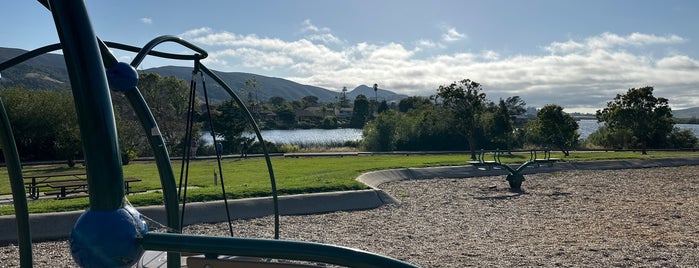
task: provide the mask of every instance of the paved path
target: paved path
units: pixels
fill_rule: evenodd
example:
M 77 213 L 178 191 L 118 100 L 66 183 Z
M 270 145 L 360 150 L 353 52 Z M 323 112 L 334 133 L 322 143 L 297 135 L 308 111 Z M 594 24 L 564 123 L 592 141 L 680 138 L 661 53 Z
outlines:
M 323 213 L 337 211 L 370 209 L 398 201 L 378 188 L 380 184 L 393 181 L 412 179 L 445 178 L 460 178 L 505 175 L 507 171 L 501 170 L 478 170 L 468 166 L 448 166 L 450 167 L 412 168 L 395 169 L 370 172 L 361 175 L 356 179 L 372 187 L 368 190 L 350 191 L 281 196 L 279 202 L 280 215 L 289 215 Z M 699 158 L 682 159 L 678 158 L 668 159 L 636 160 L 591 161 L 587 162 L 560 162 L 552 165 L 526 169 L 524 174 L 552 172 L 570 170 L 596 170 L 665 167 L 693 165 L 699 165 Z M 38 241 L 54 239 L 64 239 L 68 236 L 73 225 L 83 211 L 37 214 L 30 215 L 30 224 L 33 240 Z M 185 219 L 185 225 L 210 222 L 220 222 L 226 220 L 223 201 L 192 203 L 188 204 Z M 267 216 L 273 214 L 271 197 L 265 198 L 253 198 L 229 201 L 229 208 L 234 219 L 243 219 Z M 10 216 L 0 216 L 0 245 L 17 239 L 15 215 Z M 165 222 L 165 211 L 163 206 L 137 207 L 141 213 L 149 218 L 159 222 Z

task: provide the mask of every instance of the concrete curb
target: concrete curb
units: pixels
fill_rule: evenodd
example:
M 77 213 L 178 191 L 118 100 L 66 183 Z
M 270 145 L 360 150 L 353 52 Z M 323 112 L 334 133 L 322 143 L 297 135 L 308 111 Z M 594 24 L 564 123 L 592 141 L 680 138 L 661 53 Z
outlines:
M 372 209 L 395 201 L 382 191 L 375 189 L 365 190 L 320 193 L 283 196 L 279 196 L 279 211 L 281 215 L 297 215 L 323 213 L 338 211 Z M 36 214 L 30 214 L 30 228 L 33 241 L 41 241 L 67 238 L 76 221 L 84 211 Z M 247 219 L 274 215 L 272 197 L 232 200 L 227 203 L 232 219 Z M 185 208 L 185 225 L 204 223 L 222 222 L 227 220 L 223 201 L 188 203 Z M 17 224 L 14 214 L 10 216 L 0 216 L 0 245 L 17 241 Z M 142 215 L 161 223 L 166 222 L 164 206 L 146 206 L 137 208 Z
M 377 208 L 385 204 L 398 203 L 396 199 L 378 188 L 382 183 L 412 179 L 447 178 L 460 178 L 507 175 L 506 171 L 501 169 L 487 170 L 478 170 L 468 166 L 449 166 L 443 167 L 394 169 L 370 172 L 360 175 L 357 180 L 371 187 L 370 190 L 348 191 L 284 196 L 279 197 L 279 209 L 281 215 L 295 215 L 369 209 Z M 699 158 L 670 158 L 666 159 L 592 161 L 578 162 L 559 162 L 552 165 L 526 169 L 523 174 L 558 172 L 568 170 L 602 170 L 699 165 Z M 30 215 L 30 226 L 33 241 L 38 241 L 68 238 L 73 225 L 83 211 L 36 214 Z M 246 219 L 273 215 L 272 197 L 229 200 L 229 210 L 233 219 Z M 223 201 L 186 204 L 185 225 L 226 221 Z M 17 225 L 14 215 L 10 216 L 0 216 L 0 245 L 17 241 Z M 158 222 L 165 222 L 165 211 L 163 206 L 137 207 L 143 215 Z

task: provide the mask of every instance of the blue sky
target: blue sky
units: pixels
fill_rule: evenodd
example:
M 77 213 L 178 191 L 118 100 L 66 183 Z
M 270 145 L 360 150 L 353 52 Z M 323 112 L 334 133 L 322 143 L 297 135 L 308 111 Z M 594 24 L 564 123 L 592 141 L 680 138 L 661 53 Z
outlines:
M 669 98 L 673 110 L 699 106 L 699 21 L 699 1 L 596 0 L 580 1 L 555 0 L 421 1 L 338 0 L 334 1 L 284 1 L 280 0 L 234 1 L 95 0 L 86 1 L 96 33 L 104 40 L 139 46 L 160 35 L 177 35 L 202 47 L 211 55 L 204 63 L 208 68 L 224 71 L 248 72 L 289 79 L 297 82 L 336 90 L 377 83 L 382 88 L 409 95 L 432 95 L 438 86 L 468 78 L 481 83 L 491 101 L 519 94 L 529 105 L 540 107 L 551 102 L 562 106 L 568 111 L 594 111 L 603 107 L 617 94 L 623 94 L 627 89 L 652 85 L 656 96 Z M 31 49 L 58 41 L 49 11 L 33 1 L 5 1 L 0 9 L 0 46 Z M 191 63 L 149 58 L 140 67 L 147 68 L 165 65 L 191 65 Z M 182 47 L 167 45 L 158 49 L 173 52 L 186 52 Z M 121 60 L 128 62 L 134 54 L 114 51 Z

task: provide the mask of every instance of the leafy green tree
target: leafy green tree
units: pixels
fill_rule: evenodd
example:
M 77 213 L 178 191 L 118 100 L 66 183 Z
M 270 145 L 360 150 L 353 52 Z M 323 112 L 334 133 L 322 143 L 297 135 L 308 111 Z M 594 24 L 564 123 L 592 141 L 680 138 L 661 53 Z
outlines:
M 274 96 L 269 99 L 269 102 L 276 107 L 282 106 L 282 105 L 286 103 L 286 100 L 282 97 L 278 96 Z
M 632 146 L 639 146 L 643 154 L 647 154 L 647 150 L 648 146 L 656 147 L 663 146 L 668 135 L 672 132 L 674 125 L 671 109 L 668 103 L 668 99 L 661 97 L 657 98 L 653 96 L 653 87 L 648 86 L 639 89 L 633 88 L 629 89 L 625 95 L 618 94 L 612 101 L 607 103 L 607 107 L 596 112 L 598 122 L 604 122 L 611 132 L 623 131 L 627 131 L 631 133 L 633 140 Z
M 244 114 L 244 110 L 233 100 L 223 101 L 216 109 L 216 113 L 212 114 L 212 119 L 214 127 L 218 135 L 220 135 L 224 138 L 221 142 L 223 146 L 223 153 L 229 154 L 232 153 L 236 153 L 240 151 L 241 145 L 245 138 L 241 134 L 246 130 L 249 124 Z
M 696 148 L 699 142 L 699 140 L 692 130 L 686 129 L 682 130 L 676 127 L 674 127 L 672 132 L 669 134 L 667 147 L 681 149 Z
M 399 120 L 396 117 L 402 116 L 390 110 L 378 115 L 377 118 L 366 125 L 363 130 L 364 146 L 367 150 L 374 151 L 390 151 L 396 149 L 396 144 L 397 140 L 396 131 Z
M 0 97 L 3 101 L 11 124 L 20 156 L 24 160 L 68 160 L 69 165 L 74 164 L 74 159 L 81 156 L 82 146 L 80 139 L 80 134 L 77 123 L 77 118 L 71 92 L 67 90 L 56 91 L 46 90 L 29 90 L 21 88 L 0 89 Z
M 275 111 L 281 124 L 282 125 L 278 125 L 279 127 L 286 128 L 292 128 L 294 125 L 296 121 L 296 115 L 292 106 L 288 104 L 280 107 Z
M 451 112 L 450 123 L 467 139 L 471 153 L 471 159 L 476 159 L 476 132 L 480 127 L 479 120 L 485 109 L 486 94 L 482 92 L 481 85 L 478 83 L 469 79 L 465 79 L 448 85 L 439 85 L 437 96 L 442 99 L 444 108 Z
M 550 104 L 545 106 L 537 112 L 537 119 L 529 122 L 529 129 L 527 132 L 530 142 L 544 146 L 554 146 L 563 152 L 565 156 L 569 156 L 569 150 L 577 145 L 579 134 L 577 131 L 579 127 L 578 124 L 573 117 L 563 111 L 562 107 L 554 104 Z
M 506 106 L 510 116 L 514 117 L 520 115 L 524 114 L 526 111 L 526 101 L 522 100 L 520 96 L 511 96 L 513 97 L 508 97 L 505 101 L 505 106 Z
M 379 105 L 377 109 L 377 113 L 379 114 L 384 112 L 390 109 L 386 101 L 384 99 Z
M 398 104 L 398 111 L 405 113 L 412 109 L 420 109 L 425 106 L 432 106 L 432 101 L 428 98 L 417 96 L 412 96 L 404 99 L 401 99 Z
M 506 102 L 502 99 L 500 99 L 499 103 L 492 116 L 492 120 L 489 128 L 491 140 L 501 148 L 508 151 L 512 148 L 510 146 L 513 139 L 512 137 L 514 128 L 512 119 L 510 115 L 510 110 Z
M 190 87 L 188 83 L 175 77 L 163 77 L 154 73 L 140 73 L 138 85 L 145 100 L 148 104 L 164 139 L 167 148 L 169 152 L 176 152 L 183 139 L 185 135 L 187 119 L 189 110 L 189 95 Z M 194 133 L 194 137 L 198 137 L 198 133 Z
M 303 108 L 318 106 L 319 102 L 319 98 L 316 96 L 309 95 L 302 98 L 305 104 L 304 106 L 306 106 Z
M 349 126 L 351 128 L 359 128 L 359 129 L 363 128 L 366 123 L 369 119 L 371 115 L 370 105 L 368 100 L 366 96 L 361 94 L 355 98 L 353 110 L 352 115 Z

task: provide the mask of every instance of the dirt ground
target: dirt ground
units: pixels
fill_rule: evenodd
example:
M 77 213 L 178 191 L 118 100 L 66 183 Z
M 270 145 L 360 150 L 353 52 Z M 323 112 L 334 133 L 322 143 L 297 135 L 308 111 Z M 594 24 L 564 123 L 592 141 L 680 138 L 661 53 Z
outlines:
M 287 239 L 329 243 L 361 249 L 390 256 L 425 267 L 512 267 L 519 266 L 568 267 L 697 267 L 699 260 L 699 166 L 602 171 L 574 171 L 527 175 L 523 185 L 524 193 L 511 193 L 503 176 L 456 179 L 435 179 L 406 181 L 384 184 L 381 188 L 402 202 L 370 210 L 298 216 L 285 216 L 281 218 L 281 238 Z M 55 241 L 34 244 L 36 267 L 73 267 L 66 241 Z M 271 238 L 273 230 L 270 217 L 234 222 L 235 236 Z M 228 231 L 227 223 L 189 226 L 184 232 L 217 235 L 226 235 Z M 18 267 L 17 247 L 12 246 L 0 247 L 0 267 Z

